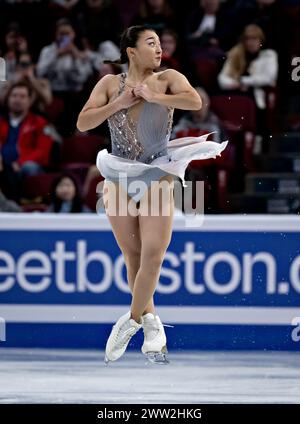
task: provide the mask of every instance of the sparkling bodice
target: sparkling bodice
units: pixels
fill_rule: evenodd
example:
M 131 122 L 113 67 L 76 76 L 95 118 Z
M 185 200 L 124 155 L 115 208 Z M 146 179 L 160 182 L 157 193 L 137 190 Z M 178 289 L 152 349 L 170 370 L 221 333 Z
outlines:
M 174 108 L 144 101 L 139 112 L 137 123 L 132 119 L 129 112 L 129 108 L 123 109 L 108 117 L 108 125 L 110 130 L 112 146 L 112 154 L 123 157 L 128 159 L 137 160 L 144 163 L 150 163 L 157 157 L 167 154 L 167 143 L 169 140 L 172 128 Z M 120 74 L 120 82 L 118 94 L 115 97 L 119 96 L 125 88 L 126 73 Z

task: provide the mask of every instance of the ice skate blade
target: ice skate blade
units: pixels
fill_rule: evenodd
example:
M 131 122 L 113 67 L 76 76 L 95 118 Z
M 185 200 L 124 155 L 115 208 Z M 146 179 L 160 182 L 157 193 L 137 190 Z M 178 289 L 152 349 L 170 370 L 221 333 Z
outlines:
M 108 362 L 111 362 L 107 356 L 105 354 L 104 362 L 106 366 L 110 363 Z
M 167 358 L 165 353 L 161 352 L 147 352 L 145 355 L 147 358 L 149 362 L 160 365 L 165 365 L 169 364 L 169 360 Z

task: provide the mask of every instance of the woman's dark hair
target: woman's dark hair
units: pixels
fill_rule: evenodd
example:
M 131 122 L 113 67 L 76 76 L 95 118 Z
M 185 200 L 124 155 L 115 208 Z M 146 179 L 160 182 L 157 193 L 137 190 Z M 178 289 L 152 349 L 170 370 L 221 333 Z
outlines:
M 53 211 L 55 212 L 59 212 L 63 201 L 57 197 L 56 192 L 57 187 L 63 179 L 67 178 L 71 180 L 73 183 L 75 187 L 75 195 L 72 201 L 72 205 L 71 212 L 74 213 L 78 212 L 82 212 L 83 207 L 83 203 L 81 197 L 79 186 L 77 181 L 75 177 L 70 173 L 63 173 L 53 180 L 50 191 L 50 194 L 51 202 L 53 206 Z
M 122 33 L 120 41 L 120 52 L 121 54 L 120 59 L 112 61 L 113 60 L 104 60 L 103 63 L 118 64 L 123 64 L 128 63 L 129 60 L 126 51 L 127 47 L 136 47 L 140 34 L 148 30 L 155 32 L 153 29 L 145 25 L 135 25 L 137 26 L 133 26 L 129 27 Z

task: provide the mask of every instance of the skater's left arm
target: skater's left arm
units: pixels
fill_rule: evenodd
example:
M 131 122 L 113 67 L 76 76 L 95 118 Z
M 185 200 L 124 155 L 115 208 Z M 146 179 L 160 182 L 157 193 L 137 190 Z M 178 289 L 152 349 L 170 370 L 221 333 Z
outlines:
M 145 84 L 139 85 L 140 90 L 135 90 L 135 94 L 139 95 L 149 102 L 161 104 L 170 107 L 172 107 L 184 110 L 199 110 L 202 106 L 202 102 L 201 98 L 195 89 L 190 84 L 186 77 L 179 72 L 173 69 L 168 69 L 162 73 L 162 78 L 166 80 L 170 94 L 158 93 L 152 92 Z

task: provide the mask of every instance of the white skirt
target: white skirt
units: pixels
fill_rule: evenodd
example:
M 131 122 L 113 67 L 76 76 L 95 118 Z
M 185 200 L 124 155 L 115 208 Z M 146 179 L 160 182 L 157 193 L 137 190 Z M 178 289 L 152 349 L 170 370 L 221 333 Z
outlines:
M 221 152 L 226 148 L 228 141 L 218 143 L 207 140 L 208 136 L 213 133 L 209 133 L 198 137 L 184 137 L 171 140 L 167 143 L 167 154 L 159 157 L 155 159 L 149 164 L 144 163 L 137 160 L 133 160 L 124 158 L 108 153 L 107 149 L 101 150 L 97 156 L 96 164 L 102 176 L 106 178 L 118 179 L 120 173 L 124 174 L 128 177 L 136 177 L 140 176 L 148 170 L 152 168 L 159 168 L 168 173 L 179 177 L 182 181 L 184 187 L 187 187 L 184 177 L 187 166 L 193 160 L 204 160 L 221 156 Z

